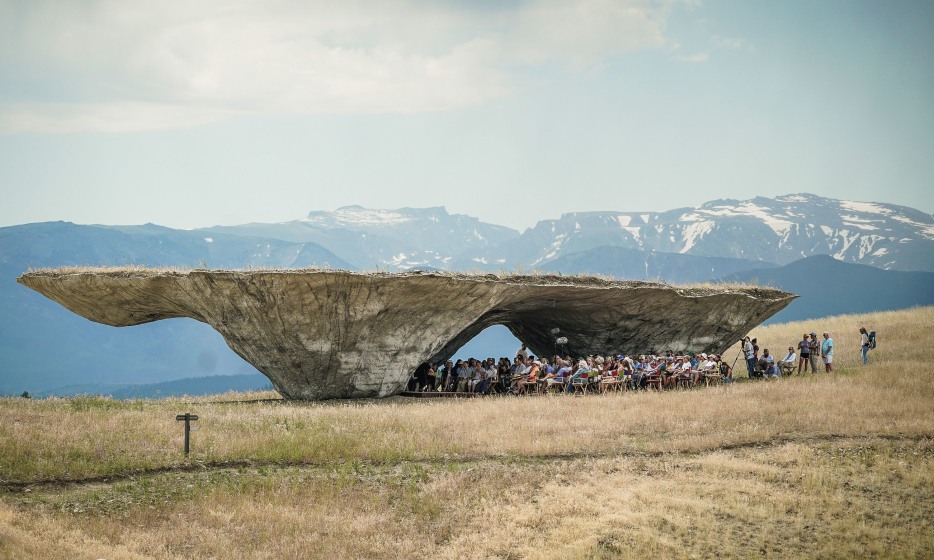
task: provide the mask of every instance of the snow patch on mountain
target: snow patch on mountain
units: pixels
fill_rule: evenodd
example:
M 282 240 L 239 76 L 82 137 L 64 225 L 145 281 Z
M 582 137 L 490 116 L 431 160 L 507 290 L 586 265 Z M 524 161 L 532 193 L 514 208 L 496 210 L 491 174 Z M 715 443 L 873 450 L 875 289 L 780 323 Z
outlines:
M 331 224 L 341 226 L 355 226 L 353 227 L 395 225 L 411 221 L 413 217 L 404 215 L 398 211 L 390 210 L 369 209 L 358 206 L 346 206 L 329 213 L 313 213 L 299 221 L 319 225 Z
M 848 210 L 865 213 L 870 213 L 888 215 L 892 213 L 891 211 L 875 203 L 851 201 L 838 201 L 841 208 Z
M 905 216 L 897 215 L 892 215 L 890 219 L 912 226 L 919 228 L 921 234 L 930 239 L 934 239 L 934 225 L 930 224 L 923 224 Z
M 634 227 L 627 227 L 621 228 L 632 236 L 634 240 L 638 241 L 640 244 L 642 243 L 640 238 L 641 232 L 641 227 L 636 226 Z
M 683 237 L 684 245 L 679 252 L 682 253 L 686 253 L 692 248 L 693 248 L 697 241 L 712 230 L 715 225 L 714 221 L 700 221 L 689 224 L 685 229 L 683 233 Z
M 873 251 L 873 246 L 879 241 L 885 239 L 883 236 L 873 235 L 867 235 L 860 238 L 859 254 L 858 258 L 861 260 Z
M 781 236 L 787 233 L 793 225 L 791 221 L 778 217 L 778 212 L 774 210 L 754 203 L 750 201 L 745 201 L 735 206 L 731 205 L 706 205 L 693 209 L 693 212 L 682 215 L 678 221 L 694 222 L 708 220 L 712 217 L 739 217 L 746 216 L 758 219 L 774 231 L 776 235 Z
M 531 266 L 535 266 L 547 260 L 557 257 L 562 247 L 569 238 L 567 234 L 561 233 L 554 240 L 549 247 L 548 253 L 542 257 L 534 260 L 531 264 Z

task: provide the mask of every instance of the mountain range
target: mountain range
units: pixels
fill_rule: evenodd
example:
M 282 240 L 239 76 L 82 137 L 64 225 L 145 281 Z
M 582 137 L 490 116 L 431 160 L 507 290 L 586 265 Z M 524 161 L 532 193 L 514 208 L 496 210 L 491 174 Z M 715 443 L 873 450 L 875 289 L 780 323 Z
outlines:
M 350 206 L 331 212 L 314 211 L 296 221 L 178 230 L 150 224 L 135 226 L 77 225 L 61 221 L 0 227 L 0 393 L 42 392 L 69 385 L 154 383 L 222 374 L 252 375 L 257 371 L 227 348 L 220 335 L 207 326 L 186 318 L 118 329 L 90 323 L 13 281 L 28 268 L 141 264 L 151 266 L 187 268 L 295 268 L 314 267 L 368 270 L 546 271 L 567 274 L 598 274 L 624 279 L 651 279 L 677 283 L 734 280 L 771 284 L 803 296 L 772 320 L 789 320 L 833 314 L 931 304 L 934 275 L 934 217 L 915 209 L 887 204 L 834 200 L 805 193 L 768 199 L 716 200 L 695 207 L 659 212 L 578 212 L 543 221 L 523 232 L 438 208 L 379 210 Z M 513 352 L 514 338 L 499 335 L 479 340 L 503 341 L 495 357 Z M 871 298 L 855 297 L 870 292 Z
M 542 268 L 562 257 L 605 247 L 617 247 L 647 254 L 661 253 L 735 259 L 748 268 L 766 263 L 781 265 L 809 256 L 825 254 L 842 261 L 869 265 L 885 269 L 934 271 L 934 215 L 898 205 L 837 200 L 805 193 L 771 198 L 757 197 L 750 200 L 715 200 L 693 208 L 682 208 L 661 212 L 628 212 L 608 211 L 567 213 L 556 219 L 544 220 L 523 232 L 481 222 L 476 218 L 448 213 L 444 208 L 375 210 L 350 205 L 332 212 L 311 212 L 306 218 L 278 224 L 251 224 L 194 230 L 211 236 L 223 234 L 260 237 L 320 245 L 359 269 L 406 270 L 414 268 L 501 270 Z

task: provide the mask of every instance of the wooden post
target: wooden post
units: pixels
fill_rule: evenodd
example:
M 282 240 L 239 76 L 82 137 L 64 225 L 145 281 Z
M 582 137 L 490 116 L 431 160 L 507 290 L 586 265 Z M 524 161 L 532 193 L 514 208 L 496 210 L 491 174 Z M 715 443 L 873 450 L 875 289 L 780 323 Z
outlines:
M 176 415 L 176 421 L 185 421 L 184 444 L 184 454 L 186 458 L 189 456 L 190 446 L 190 422 L 198 420 L 199 417 L 190 413 Z

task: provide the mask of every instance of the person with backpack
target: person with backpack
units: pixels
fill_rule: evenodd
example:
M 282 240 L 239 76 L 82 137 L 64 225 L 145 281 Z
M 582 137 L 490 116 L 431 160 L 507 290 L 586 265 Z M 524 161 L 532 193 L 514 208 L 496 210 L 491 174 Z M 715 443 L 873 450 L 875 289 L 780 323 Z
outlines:
M 868 333 L 865 327 L 860 327 L 859 331 L 861 334 L 861 340 L 860 344 L 862 361 L 865 366 L 868 362 L 868 352 L 870 348 L 870 342 Z

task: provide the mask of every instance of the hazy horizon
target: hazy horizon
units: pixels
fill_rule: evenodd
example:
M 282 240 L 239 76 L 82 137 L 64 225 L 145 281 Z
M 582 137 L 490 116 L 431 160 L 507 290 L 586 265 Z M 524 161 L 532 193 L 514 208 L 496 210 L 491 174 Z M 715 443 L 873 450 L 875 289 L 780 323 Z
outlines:
M 436 206 L 385 208 L 377 208 L 369 207 L 359 204 L 349 204 L 338 208 L 326 209 L 312 209 L 298 215 L 293 219 L 270 223 L 284 223 L 300 220 L 315 212 L 334 212 L 344 209 L 359 207 L 366 210 L 383 211 L 394 211 L 407 209 L 418 210 L 424 210 L 434 208 L 442 208 L 450 215 L 464 215 L 480 219 L 483 223 L 510 228 L 521 233 L 533 227 L 542 221 L 555 220 L 566 214 L 598 212 L 647 213 L 653 213 L 666 212 L 682 208 L 695 208 L 693 207 L 676 207 L 664 208 L 657 210 L 610 208 L 595 210 L 585 210 L 566 212 L 552 216 L 542 216 L 539 221 L 524 228 L 518 229 L 507 224 L 487 222 L 477 216 L 473 216 L 467 213 L 453 211 L 444 205 Z M 13 227 L 19 225 L 28 225 L 32 223 L 44 223 L 62 221 L 73 223 L 77 225 L 99 226 L 138 226 L 151 224 L 157 226 L 186 231 L 216 227 L 237 226 L 260 222 L 254 221 L 226 224 L 207 224 L 190 227 L 180 227 L 176 228 L 155 222 L 150 222 L 133 224 L 129 223 L 80 223 L 67 220 L 48 220 L 43 222 L 31 222 L 20 224 L 1 225 L 0 227 Z M 787 193 L 774 198 L 778 198 L 810 193 Z M 856 202 L 893 204 L 880 200 L 872 201 L 852 201 Z M 919 211 L 927 212 L 923 208 L 914 208 Z M 934 217 L 934 213 L 928 212 Z

